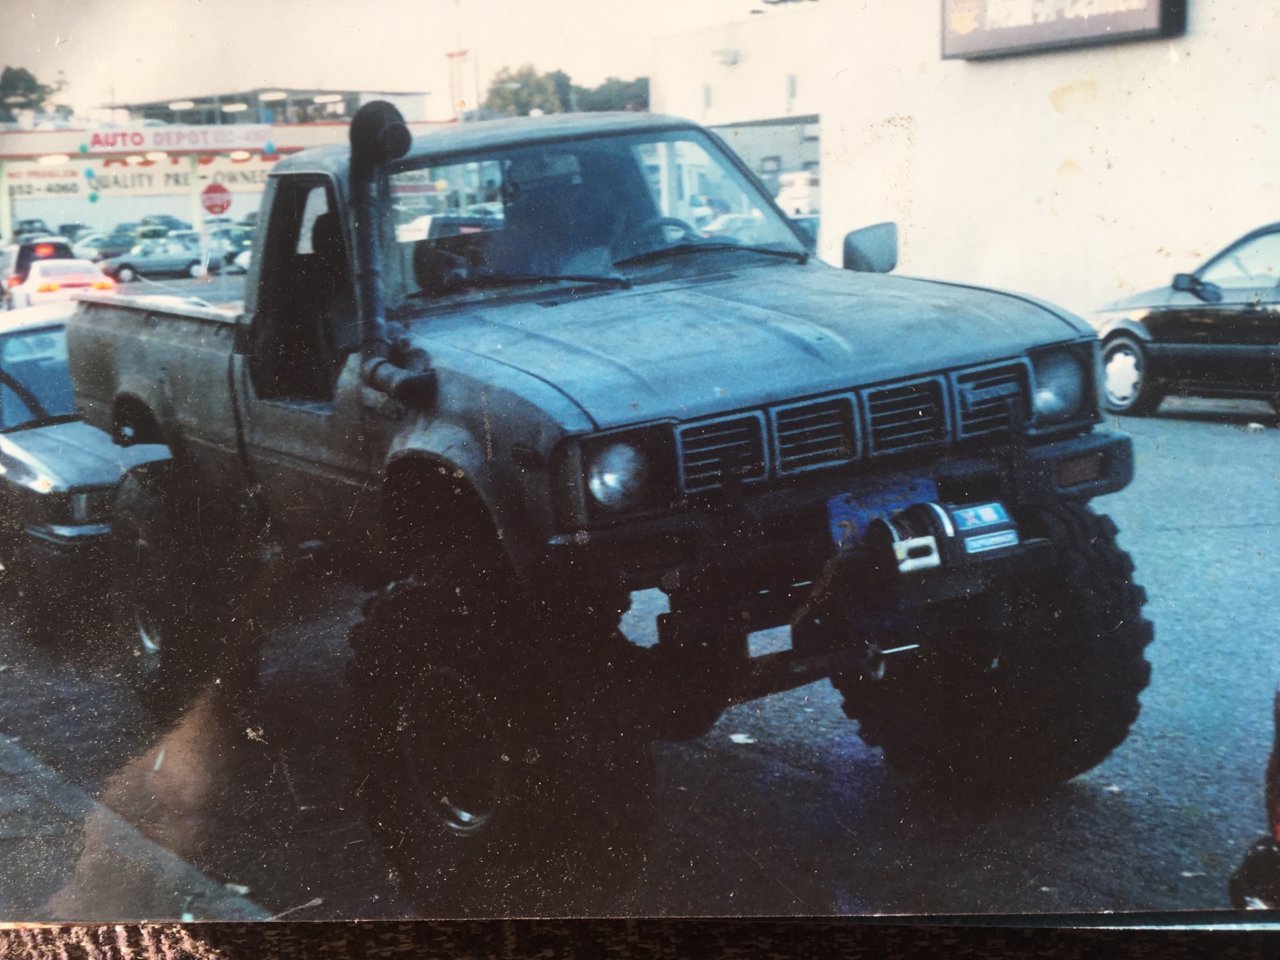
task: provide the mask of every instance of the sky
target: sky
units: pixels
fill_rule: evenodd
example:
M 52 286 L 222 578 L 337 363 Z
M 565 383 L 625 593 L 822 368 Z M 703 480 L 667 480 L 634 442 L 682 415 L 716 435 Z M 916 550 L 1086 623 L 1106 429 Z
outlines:
M 45 84 L 62 72 L 68 85 L 62 99 L 81 111 L 105 103 L 184 98 L 265 86 L 432 92 L 427 105 L 431 115 L 452 115 L 447 50 L 468 49 L 474 58 L 467 70 L 467 92 L 473 100 L 478 72 L 482 91 L 497 68 L 531 63 L 541 71 L 564 69 L 576 83 L 592 87 L 612 75 L 627 79 L 647 74 L 654 38 L 748 17 L 753 9 L 768 10 L 760 0 L 9 0 L 0 46 L 0 65 L 27 67 Z

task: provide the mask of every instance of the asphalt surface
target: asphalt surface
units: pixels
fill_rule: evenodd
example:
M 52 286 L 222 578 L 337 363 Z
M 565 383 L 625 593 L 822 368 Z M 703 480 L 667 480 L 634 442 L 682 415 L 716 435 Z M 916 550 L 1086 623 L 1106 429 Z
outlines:
M 766 915 L 1162 912 L 1227 908 L 1226 880 L 1246 846 L 1264 828 L 1261 779 L 1270 740 L 1270 698 L 1280 677 L 1275 542 L 1280 513 L 1280 440 L 1276 416 L 1261 404 L 1170 401 L 1157 416 L 1118 424 L 1135 438 L 1136 483 L 1096 506 L 1114 517 L 1150 597 L 1147 614 L 1156 624 L 1152 681 L 1132 735 L 1108 761 L 1042 799 L 1017 803 L 993 796 L 981 807 L 946 806 L 914 792 L 858 740 L 829 684 L 821 683 L 731 710 L 706 738 L 657 746 L 657 812 L 636 856 L 566 880 L 553 897 L 502 908 L 511 913 L 639 915 Z M 104 618 L 84 615 L 56 643 L 39 645 L 15 625 L 0 629 L 0 733 L 157 845 L 267 910 L 300 919 L 439 915 L 432 901 L 412 902 L 370 831 L 351 748 L 343 674 L 348 626 L 358 614 L 360 594 L 315 573 L 272 588 L 275 618 L 256 695 L 241 697 L 219 688 L 191 691 L 187 707 L 172 725 L 159 725 L 118 675 Z M 101 841 L 87 816 L 81 845 L 66 844 L 80 895 L 97 883 L 108 903 L 129 903 L 128 878 L 92 875 L 74 856 Z M 625 626 L 636 640 L 649 644 L 662 596 L 640 594 Z M 775 631 L 752 638 L 756 651 L 777 648 L 786 638 Z M 30 867 L 8 857 L 0 872 Z

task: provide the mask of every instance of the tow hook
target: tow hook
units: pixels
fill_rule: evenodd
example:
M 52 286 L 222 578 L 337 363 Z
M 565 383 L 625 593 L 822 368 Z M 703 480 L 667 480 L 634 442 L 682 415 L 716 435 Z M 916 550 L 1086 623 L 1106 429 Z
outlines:
M 866 648 L 861 669 L 861 676 L 868 680 L 879 681 L 885 678 L 887 657 L 910 652 L 919 649 L 920 644 L 909 644 L 881 650 L 874 642 Z

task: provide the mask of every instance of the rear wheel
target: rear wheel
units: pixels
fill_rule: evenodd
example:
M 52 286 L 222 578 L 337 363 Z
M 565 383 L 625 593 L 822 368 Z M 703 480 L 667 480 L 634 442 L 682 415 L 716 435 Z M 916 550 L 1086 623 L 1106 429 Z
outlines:
M 123 265 L 117 269 L 117 278 L 120 283 L 129 283 L 136 279 L 137 274 L 134 268 L 127 265 Z
M 1139 694 L 1148 684 L 1150 669 L 1143 652 L 1152 638 L 1152 624 L 1141 615 L 1146 594 L 1132 582 L 1133 563 L 1116 544 L 1114 523 L 1077 504 L 1038 511 L 1023 521 L 1027 533 L 1048 538 L 1058 554 L 1050 568 L 1019 577 L 1009 590 L 1005 617 L 977 612 L 976 603 L 965 608 L 969 614 L 930 630 L 916 659 L 889 662 L 884 678 L 840 677 L 832 681 L 844 696 L 845 713 L 859 721 L 861 736 L 869 745 L 882 747 L 887 762 L 932 787 L 966 793 L 991 790 L 1006 793 L 1036 792 L 1093 768 L 1124 740 L 1139 711 Z
M 622 706 L 624 656 L 612 655 L 627 643 L 607 622 L 551 622 L 537 603 L 502 595 L 472 575 L 437 575 L 425 581 L 407 580 L 388 586 L 367 604 L 364 620 L 353 629 L 349 684 L 356 716 L 357 745 L 366 768 L 363 789 L 372 823 L 410 890 L 418 909 L 429 914 L 555 910 L 583 895 L 575 876 L 597 877 L 602 852 L 592 842 L 634 840 L 642 834 L 652 779 L 648 736 Z
M 206 273 L 199 262 L 200 261 L 194 261 L 187 266 L 187 275 L 194 280 L 201 277 Z
M 1146 351 L 1136 338 L 1121 334 L 1106 340 L 1102 352 L 1103 403 L 1108 411 L 1121 414 L 1140 415 L 1153 413 L 1164 397 L 1150 377 Z
M 164 716 L 180 710 L 209 682 L 252 680 L 256 668 L 257 638 L 254 620 L 239 603 L 231 603 L 231 586 L 225 577 L 214 576 L 186 506 L 181 478 L 173 467 L 147 471 L 134 471 L 121 481 L 111 519 L 112 602 L 127 674 L 147 707 Z

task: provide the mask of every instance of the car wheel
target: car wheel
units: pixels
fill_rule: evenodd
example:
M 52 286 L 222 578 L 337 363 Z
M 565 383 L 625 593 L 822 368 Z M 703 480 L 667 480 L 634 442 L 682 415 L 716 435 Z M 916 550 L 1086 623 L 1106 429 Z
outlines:
M 186 272 L 189 277 L 193 279 L 197 279 L 205 275 L 206 271 L 198 261 L 194 261 L 188 265 Z
M 461 913 L 555 908 L 578 895 L 572 877 L 597 871 L 609 854 L 597 848 L 620 837 L 642 837 L 652 788 L 651 749 L 647 731 L 619 707 L 626 680 L 610 665 L 619 659 L 600 655 L 627 641 L 606 624 L 548 623 L 533 603 L 461 570 L 391 583 L 366 605 L 364 619 L 352 629 L 348 681 L 355 717 L 353 746 L 362 769 L 368 818 L 412 898 L 425 907 Z
M 1102 352 L 1102 403 L 1108 411 L 1121 414 L 1140 415 L 1154 412 L 1164 397 L 1150 378 L 1146 351 L 1138 340 L 1128 335 L 1121 334 L 1108 339 L 1104 344 Z
M 122 283 L 128 283 L 136 279 L 137 274 L 133 267 L 128 265 L 124 265 L 118 268 L 117 277 L 118 281 Z
M 183 479 L 175 467 L 133 471 L 121 481 L 112 512 L 110 551 L 114 612 L 126 674 L 144 705 L 163 720 L 173 717 L 210 683 L 231 680 L 240 685 L 257 673 L 257 640 L 253 618 L 246 616 L 241 604 L 229 602 L 221 566 L 208 555 L 193 522 Z
M 924 786 L 964 798 L 1037 793 L 1094 767 L 1122 743 L 1139 712 L 1139 696 L 1151 677 L 1144 650 L 1153 638 L 1153 626 L 1141 613 L 1146 593 L 1132 581 L 1133 562 L 1116 544 L 1114 523 L 1079 504 L 1031 511 L 1023 523 L 1027 533 L 1050 541 L 1057 559 L 1047 568 L 1015 576 L 1000 593 L 970 602 L 916 629 L 920 650 L 908 658 L 886 661 L 883 671 L 834 676 L 831 683 L 843 694 L 845 714 L 859 722 L 859 734 L 868 745 L 881 747 L 887 762 Z

